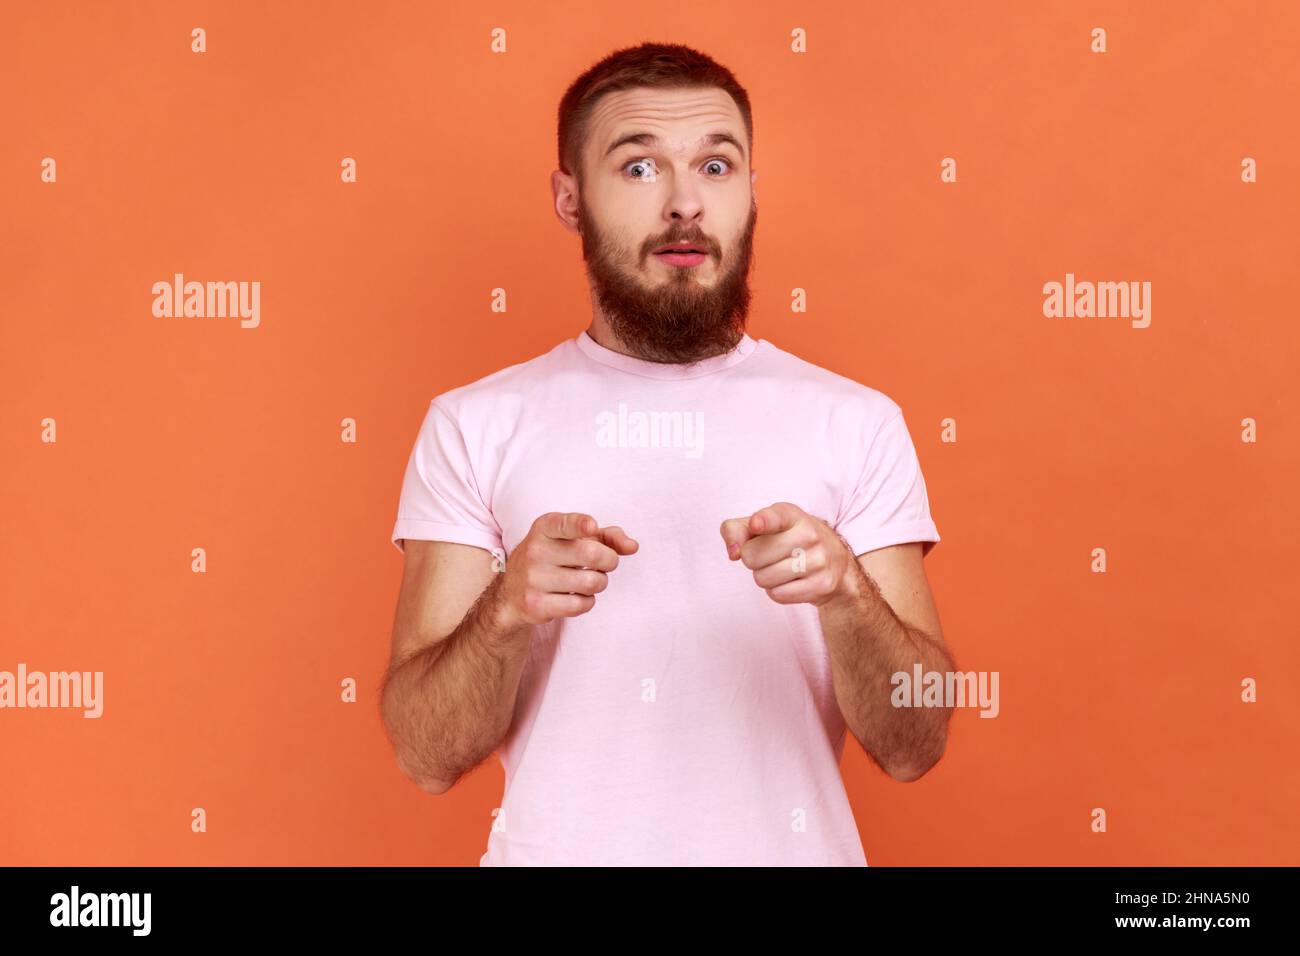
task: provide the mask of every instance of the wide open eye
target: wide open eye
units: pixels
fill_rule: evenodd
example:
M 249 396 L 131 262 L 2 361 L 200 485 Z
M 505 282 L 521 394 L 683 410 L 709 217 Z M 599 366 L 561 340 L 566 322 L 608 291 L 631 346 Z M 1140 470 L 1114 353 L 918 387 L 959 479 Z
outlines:
M 721 164 L 727 167 L 728 173 L 732 167 L 729 160 L 723 157 L 714 157 L 706 162 L 705 167 L 706 169 L 717 164 Z M 725 173 L 721 173 L 720 175 L 725 175 Z
M 638 181 L 655 181 L 657 177 L 657 167 L 652 158 L 646 157 L 631 161 L 623 167 L 624 172 L 631 178 Z M 634 172 L 639 167 L 641 172 Z

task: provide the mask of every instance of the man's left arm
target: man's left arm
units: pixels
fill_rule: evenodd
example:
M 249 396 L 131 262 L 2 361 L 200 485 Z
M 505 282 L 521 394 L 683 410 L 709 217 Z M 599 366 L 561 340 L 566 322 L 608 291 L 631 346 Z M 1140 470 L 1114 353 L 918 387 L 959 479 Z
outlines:
M 896 780 L 913 781 L 930 769 L 945 752 L 950 706 L 897 707 L 892 704 L 893 676 L 901 671 L 911 678 L 918 663 L 922 672 L 948 673 L 956 668 L 945 643 L 922 559 L 921 541 L 885 547 L 854 556 L 847 542 L 826 523 L 788 502 L 780 502 L 745 517 L 725 520 L 720 528 L 730 556 L 753 570 L 755 581 L 777 603 L 810 603 L 817 607 L 830 656 L 836 697 L 847 726 L 871 757 Z
M 906 672 L 910 683 L 918 663 L 922 674 L 937 672 L 945 675 L 956 668 L 945 645 L 922 561 L 922 543 L 914 542 L 881 548 L 858 556 L 844 576 L 841 594 L 819 605 L 819 615 L 831 658 L 836 696 L 850 730 L 881 767 L 896 779 L 907 782 L 919 778 L 943 757 L 951 708 L 939 706 L 899 707 L 892 704 L 893 675 Z M 851 556 L 848 546 L 841 537 L 840 546 Z

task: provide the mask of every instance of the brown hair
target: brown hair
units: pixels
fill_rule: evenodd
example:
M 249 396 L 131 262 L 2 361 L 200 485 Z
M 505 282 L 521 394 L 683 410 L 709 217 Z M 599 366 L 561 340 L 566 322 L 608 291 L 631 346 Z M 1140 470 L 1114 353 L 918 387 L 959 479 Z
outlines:
M 581 152 L 588 120 L 599 98 L 608 93 L 638 87 L 670 88 L 716 86 L 728 93 L 736 103 L 743 119 L 752 154 L 753 133 L 751 108 L 748 95 L 730 71 L 705 54 L 683 45 L 646 42 L 640 45 L 615 51 L 591 67 L 572 83 L 561 100 L 558 112 L 558 153 L 560 170 L 582 181 Z

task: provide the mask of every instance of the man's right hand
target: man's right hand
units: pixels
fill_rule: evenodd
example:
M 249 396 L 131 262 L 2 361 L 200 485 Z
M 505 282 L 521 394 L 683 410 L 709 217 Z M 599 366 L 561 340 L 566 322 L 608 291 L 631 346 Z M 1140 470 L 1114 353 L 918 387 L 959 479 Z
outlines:
M 618 567 L 619 555 L 633 554 L 640 546 L 617 526 L 599 527 L 595 519 L 588 514 L 551 512 L 537 518 L 529 532 L 506 561 L 503 578 L 494 595 L 495 615 L 501 630 L 509 631 L 528 625 L 541 625 L 558 618 L 581 615 L 594 607 L 595 595 L 608 587 L 608 573 Z

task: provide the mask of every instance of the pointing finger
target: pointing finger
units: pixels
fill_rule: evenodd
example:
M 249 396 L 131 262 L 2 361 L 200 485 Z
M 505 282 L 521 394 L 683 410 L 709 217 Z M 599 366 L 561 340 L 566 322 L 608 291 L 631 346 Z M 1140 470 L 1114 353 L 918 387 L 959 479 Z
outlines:
M 748 518 L 733 518 L 724 520 L 720 527 L 720 532 L 728 551 L 728 555 L 731 560 L 737 559 L 739 555 L 741 546 L 752 536 L 749 527 Z
M 639 543 L 626 534 L 620 526 L 609 526 L 599 530 L 599 539 L 621 555 L 628 555 L 634 553 L 639 547 Z

